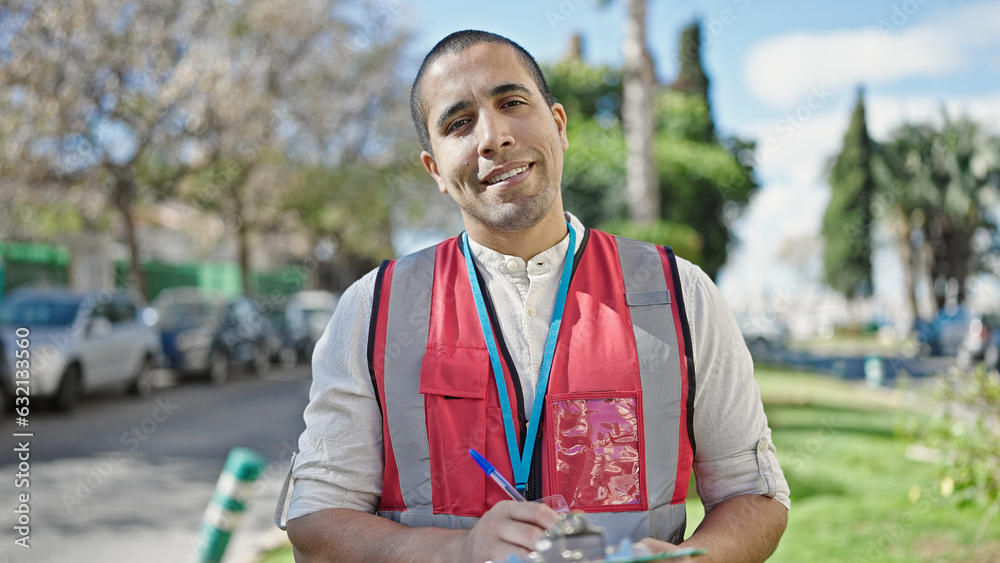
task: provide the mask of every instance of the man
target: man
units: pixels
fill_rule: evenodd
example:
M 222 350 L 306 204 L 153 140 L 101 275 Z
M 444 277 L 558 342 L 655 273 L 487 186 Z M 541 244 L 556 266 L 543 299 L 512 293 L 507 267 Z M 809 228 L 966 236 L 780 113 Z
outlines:
M 509 501 L 475 466 L 467 450 L 483 452 L 530 499 L 557 493 L 606 528 L 613 541 L 629 535 L 659 553 L 674 550 L 684 537 L 684 501 L 692 468 L 708 515 L 684 545 L 707 547 L 703 561 L 761 561 L 772 553 L 785 526 L 789 491 L 774 455 L 749 356 L 735 323 L 707 275 L 663 248 L 588 230 L 563 209 L 560 190 L 567 115 L 553 99 L 533 58 L 516 44 L 491 33 L 468 31 L 450 35 L 428 54 L 414 82 L 411 103 L 427 171 L 461 209 L 467 235 L 390 263 L 357 282 L 345 294 L 314 356 L 314 380 L 298 457 L 293 463 L 294 485 L 287 530 L 298 561 L 412 561 L 479 562 L 530 552 L 537 537 L 558 518 L 545 504 Z

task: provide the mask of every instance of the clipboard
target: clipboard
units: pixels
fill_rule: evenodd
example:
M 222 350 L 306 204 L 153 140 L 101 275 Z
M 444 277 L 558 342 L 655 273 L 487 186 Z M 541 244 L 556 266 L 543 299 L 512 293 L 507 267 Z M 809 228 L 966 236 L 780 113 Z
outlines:
M 640 556 L 626 559 L 606 559 L 595 563 L 640 563 L 644 562 L 665 560 L 678 558 L 686 556 L 694 556 L 708 553 L 708 549 L 702 548 L 686 547 L 668 553 L 664 553 Z

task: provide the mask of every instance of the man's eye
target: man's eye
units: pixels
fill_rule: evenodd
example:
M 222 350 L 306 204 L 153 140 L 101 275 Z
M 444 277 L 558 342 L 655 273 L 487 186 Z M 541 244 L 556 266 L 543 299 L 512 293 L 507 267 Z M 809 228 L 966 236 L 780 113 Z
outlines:
M 445 133 L 451 133 L 457 130 L 463 126 L 471 120 L 465 118 L 456 120 L 449 125 Z
M 524 105 L 524 102 L 520 100 L 511 100 L 504 103 L 502 107 L 511 107 L 520 105 Z

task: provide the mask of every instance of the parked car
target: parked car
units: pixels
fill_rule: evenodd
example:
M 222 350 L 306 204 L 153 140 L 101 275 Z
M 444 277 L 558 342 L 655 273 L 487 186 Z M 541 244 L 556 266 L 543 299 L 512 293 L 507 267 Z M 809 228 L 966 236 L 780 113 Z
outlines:
M 338 303 L 339 296 L 331 292 L 318 290 L 296 292 L 290 296 L 284 308 L 282 332 L 282 359 L 284 363 L 306 363 L 310 361 L 316 344 L 326 328 Z
M 156 331 L 142 320 L 142 302 L 125 292 L 94 292 L 81 294 L 61 289 L 20 289 L 8 295 L 0 306 L 0 339 L 5 366 L 2 371 L 5 391 L 14 389 L 12 377 L 16 362 L 15 354 L 18 329 L 28 329 L 30 377 L 30 397 L 50 397 L 57 408 L 67 411 L 75 406 L 82 395 L 101 388 L 125 386 L 134 394 L 144 396 L 151 392 L 153 384 L 153 368 L 159 360 L 161 350 Z
M 955 356 L 971 322 L 971 317 L 966 308 L 959 306 L 951 306 L 941 309 L 936 317 L 930 321 L 918 320 L 915 327 L 922 353 L 937 356 Z
M 737 314 L 736 319 L 746 344 L 754 359 L 760 359 L 771 356 L 787 347 L 788 331 L 786 326 L 780 322 L 772 315 L 765 315 L 753 316 L 742 314 Z
M 1000 369 L 1000 313 L 975 315 L 972 319 L 965 335 L 959 346 L 956 361 L 957 365 L 962 368 L 969 368 L 980 362 L 985 363 L 987 369 Z
M 231 376 L 236 368 L 249 368 L 252 373 L 259 376 L 269 372 L 272 355 L 276 355 L 280 344 L 280 338 L 270 321 L 250 298 L 243 296 L 228 300 L 208 297 L 192 287 L 162 291 L 154 303 L 166 366 L 186 375 L 206 375 L 216 385 L 224 384 Z

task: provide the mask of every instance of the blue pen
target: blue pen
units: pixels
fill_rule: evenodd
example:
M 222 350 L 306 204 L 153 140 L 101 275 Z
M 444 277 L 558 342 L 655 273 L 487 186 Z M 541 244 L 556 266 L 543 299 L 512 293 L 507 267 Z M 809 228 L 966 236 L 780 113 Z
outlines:
M 520 501 L 526 501 L 525 497 L 501 475 L 497 469 L 488 461 L 484 457 L 474 450 L 470 449 L 469 453 L 486 474 L 494 480 L 513 500 Z

